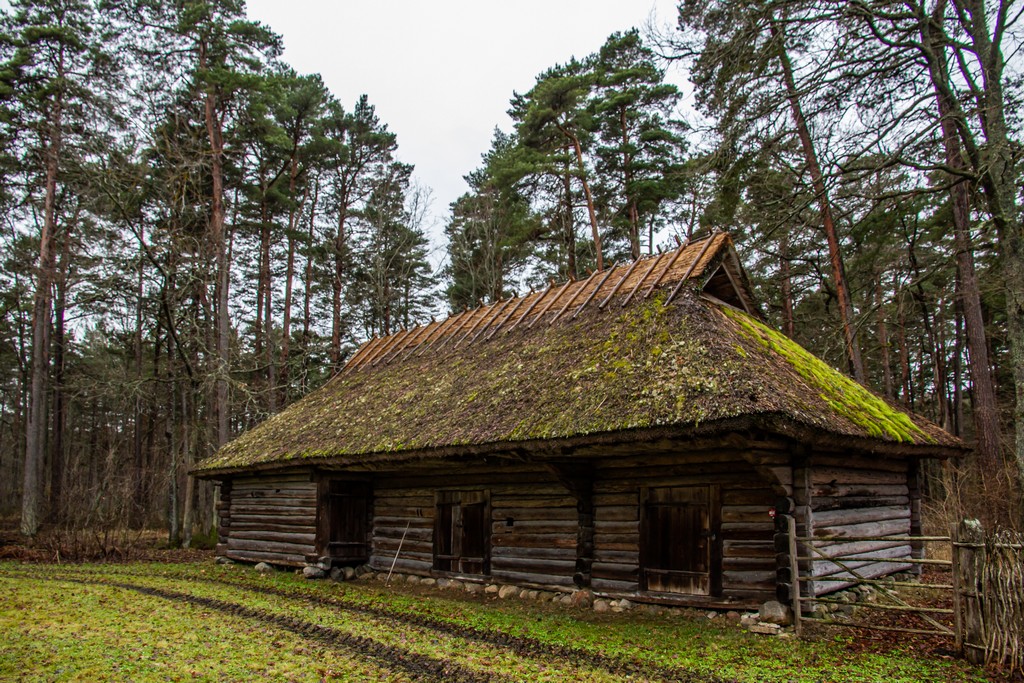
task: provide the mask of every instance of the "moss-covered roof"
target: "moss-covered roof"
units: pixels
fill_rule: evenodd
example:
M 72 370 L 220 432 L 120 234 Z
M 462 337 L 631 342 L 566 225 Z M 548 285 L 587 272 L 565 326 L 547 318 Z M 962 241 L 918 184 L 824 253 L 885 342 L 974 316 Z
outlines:
M 793 433 L 859 438 L 866 444 L 906 446 L 921 455 L 946 454 L 963 446 L 931 422 L 901 412 L 746 312 L 700 293 L 724 263 L 713 258 L 715 249 L 704 248 L 699 266 L 682 271 L 689 280 L 677 288 L 681 275 L 666 277 L 644 297 L 659 268 L 641 282 L 634 273 L 602 309 L 597 306 L 621 274 L 595 280 L 571 304 L 539 305 L 518 326 L 514 323 L 531 304 L 528 296 L 465 313 L 459 325 L 448 320 L 367 343 L 344 371 L 325 385 L 231 442 L 199 466 L 196 473 L 210 475 L 259 466 L 323 460 L 397 459 L 401 454 L 422 456 L 438 449 L 527 446 L 540 442 L 663 427 L 713 429 L 742 417 Z M 727 237 L 716 249 L 732 252 Z M 694 257 L 700 244 L 682 247 Z M 634 284 L 637 293 L 623 306 Z

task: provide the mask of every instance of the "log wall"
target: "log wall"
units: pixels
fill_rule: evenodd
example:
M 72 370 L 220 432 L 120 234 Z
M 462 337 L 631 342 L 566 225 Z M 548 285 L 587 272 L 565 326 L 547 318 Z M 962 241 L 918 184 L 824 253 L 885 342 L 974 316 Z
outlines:
M 838 560 L 845 568 L 825 559 L 810 562 L 810 576 L 836 579 L 853 578 L 847 569 L 868 579 L 911 568 L 911 564 L 898 562 L 902 558 L 912 557 L 910 542 L 858 540 L 865 537 L 907 535 L 912 531 L 911 469 L 908 461 L 846 454 L 814 454 L 811 458 L 809 480 L 811 527 L 815 538 L 838 538 L 833 541 L 818 541 L 813 544 L 829 556 L 848 558 Z M 813 586 L 814 595 L 822 595 L 854 584 L 844 581 L 814 581 Z M 885 558 L 892 561 L 863 560 L 858 557 Z M 846 541 L 842 538 L 859 539 Z
M 436 492 L 448 490 L 487 490 L 490 494 L 491 523 L 489 576 L 492 580 L 523 585 L 572 587 L 576 560 L 578 523 L 576 499 L 548 472 L 530 468 L 507 468 L 498 474 L 493 467 L 476 471 L 464 467 L 458 474 L 431 472 L 402 474 L 398 476 L 379 475 L 375 482 L 372 567 L 385 572 L 394 564 L 396 573 L 430 574 L 433 567 L 433 536 Z
M 303 566 L 307 555 L 315 554 L 317 487 L 308 472 L 233 478 L 227 487 L 222 485 L 218 553 L 232 559 L 250 562 L 265 562 L 277 565 Z
M 721 552 L 721 600 L 755 604 L 774 598 L 776 581 L 773 519 L 769 513 L 779 493 L 766 476 L 733 450 L 615 460 L 598 464 L 594 493 L 594 555 L 592 587 L 597 591 L 608 593 L 634 593 L 639 590 L 640 528 L 639 490 L 643 487 L 663 487 L 717 485 L 721 502 L 720 525 L 715 552 Z M 780 451 L 759 453 L 755 456 L 783 480 L 776 485 L 791 487 L 788 464 L 789 453 Z

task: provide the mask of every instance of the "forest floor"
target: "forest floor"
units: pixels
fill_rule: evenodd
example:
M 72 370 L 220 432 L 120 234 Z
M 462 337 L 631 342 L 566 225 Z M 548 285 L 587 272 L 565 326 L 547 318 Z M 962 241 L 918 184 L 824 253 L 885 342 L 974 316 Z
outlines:
M 704 612 L 678 610 L 656 616 L 639 610 L 613 614 L 488 595 L 470 595 L 404 583 L 388 588 L 378 581 L 309 581 L 291 572 L 259 573 L 244 565 L 214 566 L 211 554 L 175 555 L 174 551 L 155 551 L 150 561 L 94 564 L 59 564 L 14 557 L 8 544 L 8 559 L 0 563 L 0 680 L 122 681 L 178 680 L 401 681 L 679 681 L 724 683 L 728 681 L 968 681 L 1007 680 L 898 635 L 872 640 L 845 633 L 824 632 L 813 640 L 754 635 L 721 617 L 709 620 Z

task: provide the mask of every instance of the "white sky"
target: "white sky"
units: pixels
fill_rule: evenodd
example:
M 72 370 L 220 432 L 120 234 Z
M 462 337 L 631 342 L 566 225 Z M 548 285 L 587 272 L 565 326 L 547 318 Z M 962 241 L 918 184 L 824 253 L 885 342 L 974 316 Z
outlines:
M 674 22 L 676 0 L 515 0 L 501 3 L 490 0 L 287 0 L 247 0 L 248 15 L 284 37 L 285 60 L 300 73 L 320 73 L 327 87 L 350 110 L 361 93 L 367 93 L 379 116 L 397 136 L 401 161 L 414 164 L 419 182 L 433 189 L 432 225 L 430 230 L 436 244 L 450 204 L 467 189 L 461 177 L 476 168 L 488 148 L 494 127 L 512 128 L 506 112 L 512 93 L 530 90 L 538 74 L 549 67 L 597 51 L 611 32 L 643 27 L 650 17 L 659 25 Z

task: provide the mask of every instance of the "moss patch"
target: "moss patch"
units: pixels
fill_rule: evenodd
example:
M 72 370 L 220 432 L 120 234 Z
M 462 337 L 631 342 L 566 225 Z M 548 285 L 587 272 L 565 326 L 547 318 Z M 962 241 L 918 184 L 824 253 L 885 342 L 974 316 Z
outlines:
M 722 311 L 738 324 L 743 334 L 756 341 L 769 350 L 785 359 L 834 411 L 867 431 L 871 436 L 883 438 L 887 437 L 900 442 L 919 443 L 934 443 L 935 439 L 914 424 L 908 415 L 891 406 L 856 382 L 835 370 L 784 335 L 767 327 L 746 314 L 726 306 Z

